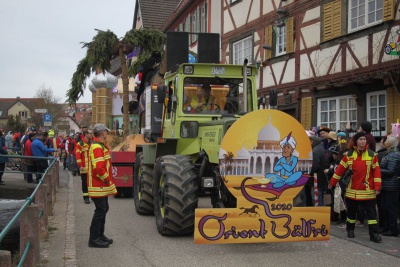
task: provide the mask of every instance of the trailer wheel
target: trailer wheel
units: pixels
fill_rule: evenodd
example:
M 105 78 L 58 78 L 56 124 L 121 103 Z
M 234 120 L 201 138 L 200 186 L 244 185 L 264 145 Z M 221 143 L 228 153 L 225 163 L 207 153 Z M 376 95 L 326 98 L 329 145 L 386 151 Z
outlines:
M 174 236 L 192 234 L 194 230 L 195 214 L 195 210 L 198 205 L 198 194 L 197 177 L 194 171 L 194 166 L 188 157 L 180 155 L 169 155 L 158 158 L 155 166 L 153 194 L 154 198 L 154 212 L 156 219 L 157 229 L 161 235 Z
M 153 197 L 152 193 L 153 181 L 153 169 L 147 165 L 143 164 L 143 154 L 144 153 L 140 152 L 136 154 L 136 159 L 134 169 L 134 193 L 135 209 L 137 214 L 144 215 L 150 215 L 154 214 Z

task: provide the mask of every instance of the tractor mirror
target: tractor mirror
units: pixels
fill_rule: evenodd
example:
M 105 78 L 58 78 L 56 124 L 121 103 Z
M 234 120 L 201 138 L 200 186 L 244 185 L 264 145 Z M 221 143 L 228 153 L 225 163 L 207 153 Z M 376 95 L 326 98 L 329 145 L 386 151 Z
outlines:
M 157 87 L 157 91 L 158 103 L 164 103 L 167 90 L 167 86 L 165 85 L 158 85 Z

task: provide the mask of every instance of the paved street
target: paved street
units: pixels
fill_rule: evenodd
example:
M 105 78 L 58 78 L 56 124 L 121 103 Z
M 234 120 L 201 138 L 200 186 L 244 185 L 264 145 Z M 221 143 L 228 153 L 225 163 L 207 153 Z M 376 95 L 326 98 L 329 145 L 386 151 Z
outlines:
M 332 223 L 331 228 L 331 239 L 325 242 L 272 243 L 260 244 L 225 245 L 195 245 L 192 236 L 171 238 L 159 236 L 155 226 L 155 220 L 153 216 L 140 216 L 135 213 L 133 199 L 123 199 L 109 198 L 110 206 L 106 224 L 106 234 L 114 239 L 114 243 L 107 249 L 88 248 L 89 227 L 94 208 L 94 204 L 84 204 L 81 194 L 80 177 L 75 177 L 60 169 L 60 187 L 57 193 L 57 200 L 54 207 L 54 216 L 49 217 L 49 237 L 41 243 L 41 266 L 55 267 L 64 266 L 252 266 L 256 265 L 267 266 L 273 265 L 280 266 L 337 266 L 338 260 L 342 266 L 395 266 L 400 264 L 400 237 L 383 237 L 383 243 L 377 244 L 369 241 L 368 231 L 367 227 L 356 228 L 356 238 L 350 240 L 346 238 L 345 230 L 342 226 Z M 7 174 L 4 179 L 8 186 L 29 187 L 20 174 Z M 200 206 L 204 207 L 208 206 L 209 199 L 201 199 Z
M 275 243 L 236 245 L 195 245 L 192 236 L 171 238 L 160 236 L 156 230 L 154 216 L 140 216 L 135 213 L 133 199 L 122 199 L 110 198 L 110 210 L 107 216 L 106 229 L 106 235 L 114 239 L 114 243 L 107 249 L 88 248 L 89 227 L 94 208 L 93 202 L 91 205 L 84 204 L 81 194 L 80 179 L 69 175 L 66 171 L 60 170 L 60 186 L 55 207 L 55 215 L 50 220 L 51 232 L 47 241 L 42 242 L 42 266 L 59 267 L 63 261 L 65 266 L 257 266 L 338 266 L 338 262 L 343 266 L 396 266 L 400 264 L 400 238 L 384 237 L 382 244 L 376 244 L 369 241 L 367 228 L 356 228 L 356 239 L 349 241 L 345 236 L 345 230 L 336 224 L 332 224 L 332 237 L 328 242 L 322 242 Z M 201 206 L 206 206 L 209 199 L 202 199 Z

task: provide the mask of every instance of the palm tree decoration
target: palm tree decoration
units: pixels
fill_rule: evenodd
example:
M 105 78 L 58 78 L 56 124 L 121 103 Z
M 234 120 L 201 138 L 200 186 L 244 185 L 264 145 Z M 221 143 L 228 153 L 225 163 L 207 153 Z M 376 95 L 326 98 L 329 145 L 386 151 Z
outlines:
M 151 29 L 133 29 L 127 32 L 121 40 L 110 30 L 104 31 L 96 29 L 97 33 L 91 42 L 86 43 L 82 41 L 82 48 L 87 48 L 86 56 L 78 63 L 76 70 L 71 79 L 71 87 L 66 94 L 68 103 L 73 107 L 80 97 L 84 95 L 84 90 L 86 86 L 86 81 L 90 75 L 98 70 L 104 72 L 110 70 L 111 65 L 111 61 L 115 56 L 119 57 L 121 65 L 121 74 L 123 85 L 123 115 L 124 133 L 129 134 L 128 124 L 129 126 L 129 77 L 138 71 L 140 65 L 148 59 L 153 51 L 157 51 L 161 52 L 166 42 L 166 37 L 164 33 L 160 31 Z M 137 56 L 137 61 L 133 63 L 129 70 L 129 76 L 126 62 L 126 54 L 130 53 L 134 47 L 141 48 L 141 53 Z
M 223 176 L 222 177 L 225 183 L 229 182 L 227 181 L 225 177 L 227 173 L 231 171 L 232 169 L 232 165 L 234 158 L 234 156 L 233 152 L 228 151 L 226 154 L 223 154 L 223 162 L 225 166 L 225 171 Z

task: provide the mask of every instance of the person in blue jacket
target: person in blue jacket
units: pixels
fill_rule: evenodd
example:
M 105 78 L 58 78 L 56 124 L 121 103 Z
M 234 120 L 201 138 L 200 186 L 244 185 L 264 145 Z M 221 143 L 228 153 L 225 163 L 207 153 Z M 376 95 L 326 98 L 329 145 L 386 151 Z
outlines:
M 44 144 L 45 140 L 46 142 L 46 137 L 43 132 L 38 132 L 34 141 L 32 142 L 31 147 L 32 155 L 38 157 L 47 157 L 48 153 L 55 152 L 55 148 L 47 148 Z M 48 167 L 48 160 L 44 159 L 34 159 L 34 162 L 37 168 L 36 184 L 40 182 L 39 181 L 42 177 L 43 174 Z
M 8 153 L 3 132 L 3 129 L 0 129 L 0 154 L 7 155 Z M 5 163 L 8 162 L 8 157 L 0 157 L 0 185 L 4 185 L 5 184 L 3 180 L 2 182 L 2 178 L 5 168 Z

